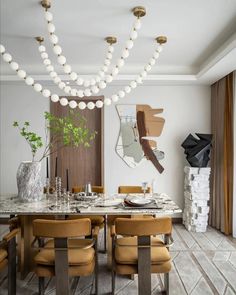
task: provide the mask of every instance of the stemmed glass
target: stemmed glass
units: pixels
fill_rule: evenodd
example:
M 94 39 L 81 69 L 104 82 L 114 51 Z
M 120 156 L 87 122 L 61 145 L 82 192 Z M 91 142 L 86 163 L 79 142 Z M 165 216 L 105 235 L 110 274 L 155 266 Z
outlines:
M 148 182 L 142 182 L 142 190 L 144 194 L 144 198 L 145 198 L 147 189 L 148 189 Z

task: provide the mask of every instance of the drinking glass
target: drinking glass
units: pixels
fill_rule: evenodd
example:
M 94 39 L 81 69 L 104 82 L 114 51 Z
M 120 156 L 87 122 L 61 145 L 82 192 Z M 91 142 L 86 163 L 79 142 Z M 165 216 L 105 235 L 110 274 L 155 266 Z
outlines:
M 148 188 L 148 182 L 142 182 L 142 190 L 144 194 L 144 198 L 146 196 L 146 192 Z

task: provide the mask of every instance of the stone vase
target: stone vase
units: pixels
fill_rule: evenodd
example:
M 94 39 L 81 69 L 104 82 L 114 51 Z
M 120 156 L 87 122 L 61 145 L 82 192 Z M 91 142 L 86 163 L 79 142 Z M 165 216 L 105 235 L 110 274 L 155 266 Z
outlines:
M 18 196 L 22 201 L 29 202 L 37 201 L 41 199 L 43 195 L 43 185 L 41 177 L 41 162 L 34 162 L 26 161 L 21 163 L 17 171 L 17 174 L 16 179 L 17 177 Z

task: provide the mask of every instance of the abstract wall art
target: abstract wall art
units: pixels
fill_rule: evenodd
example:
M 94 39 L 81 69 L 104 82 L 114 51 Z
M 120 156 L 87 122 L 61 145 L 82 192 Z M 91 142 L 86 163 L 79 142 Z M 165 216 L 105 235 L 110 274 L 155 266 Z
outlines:
M 165 121 L 166 120 L 158 115 L 163 112 L 163 109 L 153 109 L 148 105 L 117 105 L 116 107 L 120 120 L 120 130 L 116 147 L 116 152 L 123 160 L 128 166 L 133 168 L 139 165 L 144 161 L 148 160 L 152 162 L 152 163 L 161 174 L 164 170 L 164 169 L 160 162 L 165 156 L 163 151 L 158 148 L 158 137 L 160 137 L 162 133 Z
M 181 146 L 184 148 L 187 160 L 192 167 L 199 167 L 199 168 L 203 167 L 207 167 L 208 163 L 210 159 L 209 155 L 210 155 L 211 146 L 212 138 L 212 134 L 204 134 L 196 133 L 196 134 L 198 138 L 195 137 L 191 134 L 189 134 L 182 144 Z

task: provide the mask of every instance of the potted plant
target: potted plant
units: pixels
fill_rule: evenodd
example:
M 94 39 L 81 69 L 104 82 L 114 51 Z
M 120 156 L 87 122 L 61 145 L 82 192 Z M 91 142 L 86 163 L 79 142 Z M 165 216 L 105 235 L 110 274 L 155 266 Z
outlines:
M 30 123 L 26 121 L 22 126 L 16 120 L 13 124 L 14 127 L 18 128 L 20 134 L 27 142 L 30 148 L 32 156 L 32 161 L 25 161 L 20 164 L 17 173 L 17 179 L 18 195 L 21 200 L 28 201 L 35 201 L 40 199 L 43 195 L 43 184 L 41 178 L 41 163 L 44 158 L 56 152 L 61 148 L 65 146 L 79 147 L 80 146 L 89 147 L 96 135 L 96 131 L 91 131 L 86 125 L 86 119 L 72 110 L 70 110 L 69 115 L 62 117 L 58 117 L 48 112 L 44 112 L 45 122 L 45 141 L 38 135 L 34 132 L 30 131 Z M 44 149 L 42 154 L 37 161 L 36 157 L 39 151 L 44 145 Z

